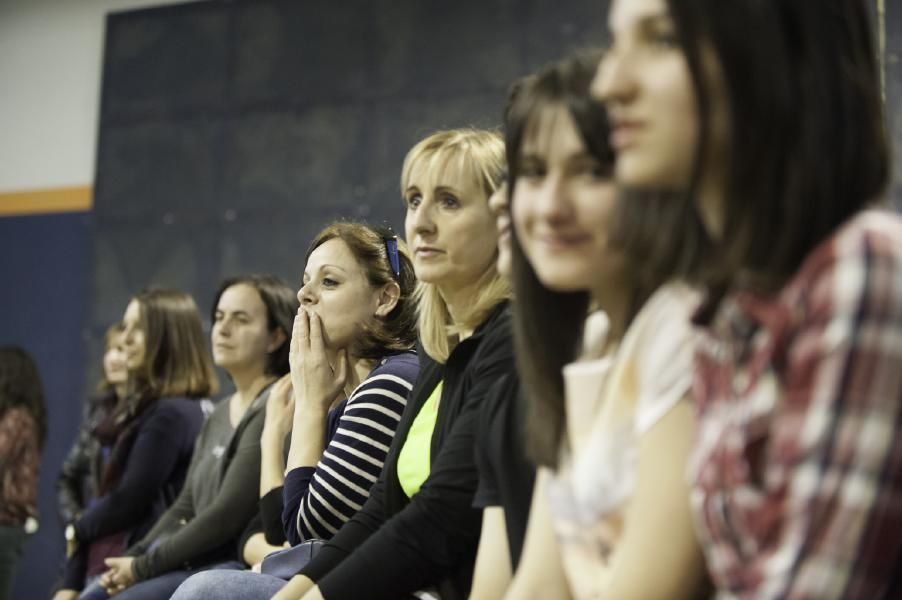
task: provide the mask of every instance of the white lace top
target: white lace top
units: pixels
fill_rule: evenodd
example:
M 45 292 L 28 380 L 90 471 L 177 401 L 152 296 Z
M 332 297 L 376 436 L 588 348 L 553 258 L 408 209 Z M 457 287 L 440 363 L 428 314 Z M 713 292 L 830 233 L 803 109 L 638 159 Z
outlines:
M 573 596 L 576 600 L 599 597 L 603 590 L 603 572 L 611 552 L 622 532 L 624 511 L 634 489 L 639 438 L 664 416 L 690 390 L 694 350 L 690 317 L 697 303 L 697 295 L 685 286 L 674 284 L 660 288 L 647 302 L 633 321 L 617 350 L 606 358 L 595 358 L 607 332 L 607 318 L 600 312 L 587 319 L 583 358 L 564 367 L 567 434 L 559 469 L 548 476 L 549 503 L 566 573 Z

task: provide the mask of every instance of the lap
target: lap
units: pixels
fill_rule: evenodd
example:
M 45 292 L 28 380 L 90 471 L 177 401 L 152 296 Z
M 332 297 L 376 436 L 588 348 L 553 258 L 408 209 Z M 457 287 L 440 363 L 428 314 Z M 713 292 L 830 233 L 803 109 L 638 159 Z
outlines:
M 172 600 L 268 600 L 286 584 L 284 580 L 268 575 L 247 571 L 208 570 L 194 575 L 187 579 L 172 596 Z

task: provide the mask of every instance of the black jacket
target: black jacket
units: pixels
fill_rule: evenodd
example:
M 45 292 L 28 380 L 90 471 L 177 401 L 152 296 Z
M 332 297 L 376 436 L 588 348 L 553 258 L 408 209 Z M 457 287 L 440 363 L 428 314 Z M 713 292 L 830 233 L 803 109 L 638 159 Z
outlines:
M 472 507 L 478 478 L 474 460 L 474 443 L 481 403 L 490 387 L 501 375 L 515 370 L 509 312 L 506 303 L 497 308 L 475 332 L 456 347 L 444 366 L 434 361 L 421 351 L 420 373 L 406 407 L 380 477 L 363 508 L 348 522 L 301 572 L 317 583 L 326 599 L 385 598 L 394 600 L 419 589 L 437 586 L 444 600 L 466 598 L 469 592 L 481 524 L 481 511 Z M 412 499 L 408 499 L 397 478 L 397 460 L 413 421 L 439 381 L 444 383 L 431 445 L 429 476 Z

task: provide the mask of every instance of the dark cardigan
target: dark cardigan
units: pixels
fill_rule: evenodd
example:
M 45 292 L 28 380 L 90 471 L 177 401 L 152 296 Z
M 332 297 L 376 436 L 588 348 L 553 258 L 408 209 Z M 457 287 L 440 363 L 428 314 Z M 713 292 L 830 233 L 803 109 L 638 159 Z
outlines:
M 455 347 L 445 365 L 439 364 L 420 351 L 421 369 L 388 455 L 383 471 L 366 504 L 333 538 L 301 572 L 317 583 L 326 599 L 381 598 L 394 599 L 423 588 L 438 587 L 444 600 L 468 597 L 481 523 L 481 512 L 472 506 L 478 479 L 474 458 L 474 446 L 481 403 L 490 387 L 501 375 L 515 370 L 508 309 L 505 303 L 495 309 L 473 334 Z M 408 498 L 400 486 L 397 475 L 398 455 L 405 442 L 413 421 L 439 381 L 443 381 L 443 389 L 431 445 L 429 476 L 413 498 Z

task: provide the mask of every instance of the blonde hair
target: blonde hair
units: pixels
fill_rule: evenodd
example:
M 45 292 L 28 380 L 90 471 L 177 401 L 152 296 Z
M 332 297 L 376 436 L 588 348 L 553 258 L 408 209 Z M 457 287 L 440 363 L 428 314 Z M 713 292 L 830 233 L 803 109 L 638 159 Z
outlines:
M 401 176 L 401 194 L 407 189 L 414 166 L 423 165 L 428 171 L 445 170 L 453 162 L 462 176 L 475 178 L 485 195 L 485 203 L 502 182 L 505 171 L 504 144 L 499 134 L 493 131 L 465 128 L 437 132 L 420 141 L 408 152 L 403 164 Z M 419 282 L 415 294 L 417 304 L 419 335 L 424 350 L 436 361 L 444 363 L 450 354 L 455 339 L 462 333 L 476 328 L 499 303 L 511 297 L 511 288 L 508 280 L 499 274 L 494 260 L 478 281 L 479 292 L 465 313 L 453 320 L 446 304 L 435 284 Z

